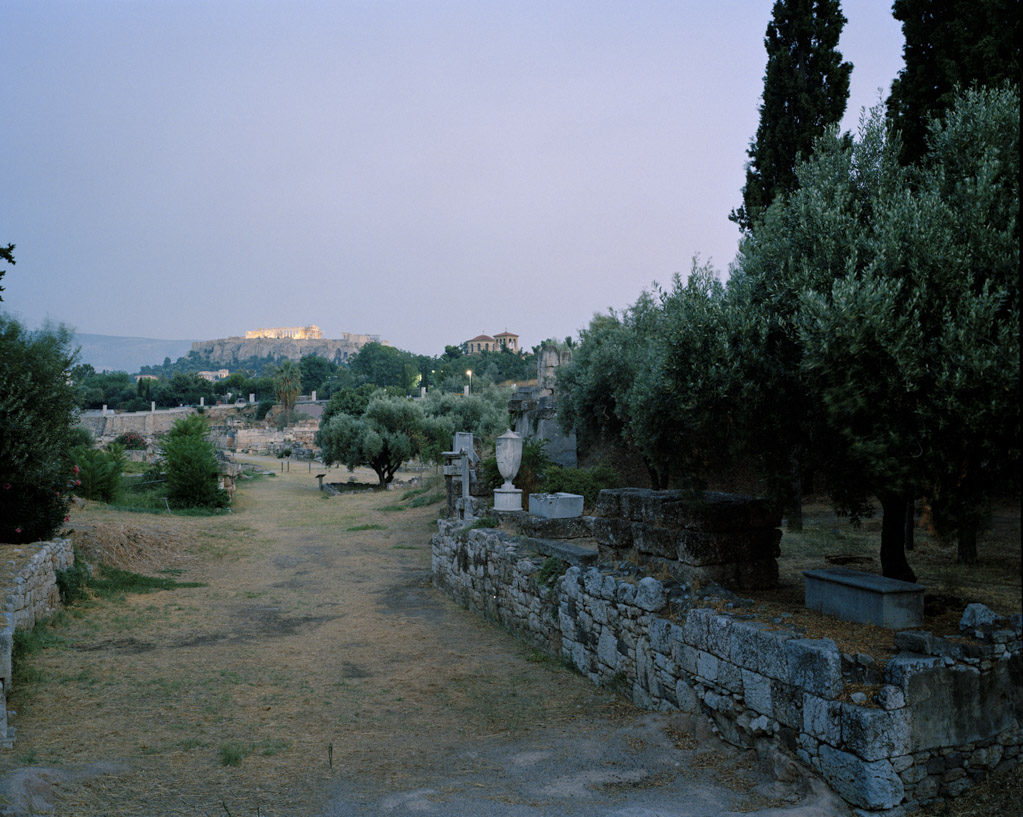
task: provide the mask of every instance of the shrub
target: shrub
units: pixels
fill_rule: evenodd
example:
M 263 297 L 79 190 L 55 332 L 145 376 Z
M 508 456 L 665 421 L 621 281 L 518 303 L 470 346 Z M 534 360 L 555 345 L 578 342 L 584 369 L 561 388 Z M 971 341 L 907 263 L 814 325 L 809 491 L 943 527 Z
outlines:
M 147 448 L 147 441 L 141 434 L 131 431 L 123 433 L 116 438 L 115 443 L 128 450 L 139 450 Z
M 124 463 L 123 449 L 112 443 L 109 450 L 105 452 L 97 449 L 80 446 L 72 449 L 72 457 L 79 470 L 77 492 L 87 499 L 111 502 L 121 486 Z
M 219 469 L 213 444 L 207 439 L 208 427 L 206 420 L 201 415 L 192 415 L 177 421 L 161 442 L 161 451 L 165 459 L 167 495 L 171 502 L 180 507 L 225 507 L 228 503 L 229 495 L 217 486 Z
M 70 333 L 63 328 L 29 332 L 7 315 L 0 315 L 0 542 L 25 543 L 50 538 L 60 527 L 67 516 L 73 479 L 71 449 L 78 441 L 75 430 L 76 393 L 69 372 L 74 361 Z
M 261 400 L 257 406 L 255 418 L 258 421 L 263 420 L 273 407 L 275 404 L 273 400 Z
M 556 465 L 550 466 L 547 470 L 544 482 L 544 489 L 548 492 L 564 492 L 583 495 L 586 508 L 592 508 L 595 504 L 597 497 L 601 489 L 619 487 L 621 482 L 617 472 L 609 465 L 603 463 L 591 469 L 582 469 L 568 468 Z
M 64 606 L 69 606 L 86 597 L 88 583 L 91 576 L 88 566 L 79 552 L 76 546 L 74 552 L 74 562 L 71 567 L 61 570 L 57 570 L 55 574 L 57 586 L 60 594 L 61 602 Z

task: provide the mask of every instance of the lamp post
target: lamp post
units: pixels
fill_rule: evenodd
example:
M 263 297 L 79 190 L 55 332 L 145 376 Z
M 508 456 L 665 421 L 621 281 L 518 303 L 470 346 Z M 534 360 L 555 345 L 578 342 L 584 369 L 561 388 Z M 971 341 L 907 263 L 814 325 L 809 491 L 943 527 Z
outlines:
M 466 371 L 466 375 L 468 376 L 469 380 L 469 394 L 471 394 L 472 373 L 472 369 Z

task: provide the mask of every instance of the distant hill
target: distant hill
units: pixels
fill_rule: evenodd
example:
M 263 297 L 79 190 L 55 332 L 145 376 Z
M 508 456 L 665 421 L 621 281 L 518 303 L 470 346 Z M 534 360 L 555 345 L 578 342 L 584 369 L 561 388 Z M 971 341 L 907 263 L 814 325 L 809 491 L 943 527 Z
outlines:
M 79 362 L 91 364 L 96 370 L 124 371 L 135 374 L 144 365 L 160 365 L 167 356 L 173 361 L 189 353 L 193 340 L 171 340 L 75 333 L 73 342 L 81 348 L 80 358 Z

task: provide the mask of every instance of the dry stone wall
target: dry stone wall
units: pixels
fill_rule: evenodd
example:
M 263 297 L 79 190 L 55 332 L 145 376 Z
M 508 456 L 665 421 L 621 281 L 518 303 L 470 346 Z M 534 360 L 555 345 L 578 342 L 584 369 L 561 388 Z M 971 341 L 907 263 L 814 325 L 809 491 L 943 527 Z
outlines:
M 184 407 L 156 411 L 119 413 L 109 412 L 104 415 L 98 412 L 82 413 L 78 423 L 87 428 L 98 441 L 109 441 L 126 432 L 135 432 L 149 439 L 168 432 L 177 420 L 196 412 L 195 408 Z
M 732 589 L 770 588 L 777 584 L 781 515 L 762 500 L 716 492 L 704 492 L 696 502 L 679 491 L 657 491 L 633 488 L 600 491 L 596 505 L 592 531 L 605 560 L 619 561 L 629 554 L 656 568 L 662 568 L 676 578 L 689 582 L 716 582 Z
M 431 544 L 434 583 L 462 605 L 492 619 L 539 648 L 564 659 L 594 682 L 620 690 L 641 707 L 705 713 L 724 739 L 741 746 L 782 745 L 815 770 L 861 814 L 901 815 L 937 799 L 955 796 L 990 770 L 1018 764 L 1022 737 L 1021 619 L 983 623 L 958 640 L 935 639 L 927 634 L 900 634 L 904 651 L 885 667 L 878 667 L 869 657 L 844 655 L 830 639 L 807 639 L 778 619 L 769 624 L 754 621 L 741 599 L 717 599 L 717 610 L 682 581 L 661 581 L 624 566 L 597 566 L 597 553 L 572 542 L 513 535 L 493 529 L 468 529 L 456 521 L 442 520 Z
M 71 567 L 75 561 L 71 540 L 61 539 L 48 542 L 31 544 L 18 549 L 29 555 L 27 559 L 15 552 L 16 558 L 8 561 L 4 569 L 4 610 L 0 626 L 0 746 L 11 746 L 14 734 L 8 729 L 6 698 L 11 687 L 12 673 L 11 655 L 14 632 L 20 629 L 31 629 L 36 622 L 53 614 L 60 606 L 60 597 L 56 581 L 57 571 Z

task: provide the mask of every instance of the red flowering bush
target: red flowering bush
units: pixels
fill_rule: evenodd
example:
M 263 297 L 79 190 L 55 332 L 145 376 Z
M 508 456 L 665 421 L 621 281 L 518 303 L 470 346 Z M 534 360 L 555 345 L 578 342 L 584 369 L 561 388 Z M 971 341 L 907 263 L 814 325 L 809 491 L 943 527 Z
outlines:
M 132 450 L 138 450 L 147 448 L 148 444 L 146 440 L 141 434 L 131 431 L 123 433 L 116 438 L 115 443 L 121 446 L 125 449 Z

